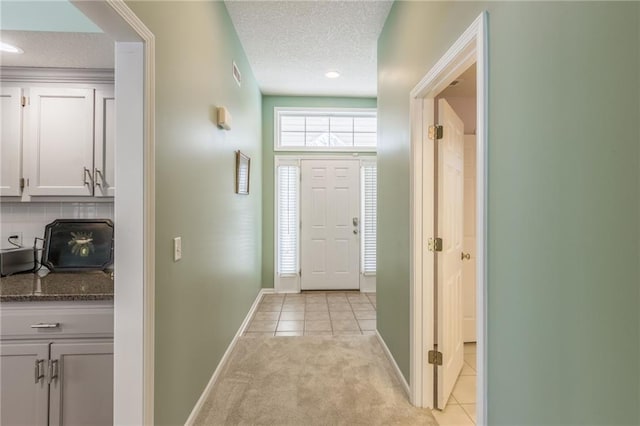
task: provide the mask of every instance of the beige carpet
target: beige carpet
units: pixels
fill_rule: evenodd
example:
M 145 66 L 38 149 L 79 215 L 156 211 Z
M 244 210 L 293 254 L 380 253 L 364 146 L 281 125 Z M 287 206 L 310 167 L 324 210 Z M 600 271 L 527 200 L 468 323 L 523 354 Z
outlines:
M 196 421 L 198 425 L 437 425 L 429 410 L 414 408 L 408 401 L 376 336 L 306 336 L 302 337 L 242 337 L 233 352 L 230 360 L 213 389 Z

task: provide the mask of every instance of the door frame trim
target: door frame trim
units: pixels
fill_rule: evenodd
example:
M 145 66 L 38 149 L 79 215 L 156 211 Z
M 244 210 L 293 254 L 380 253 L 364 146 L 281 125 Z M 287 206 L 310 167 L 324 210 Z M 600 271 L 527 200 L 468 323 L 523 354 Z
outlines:
M 118 180 L 127 181 L 129 185 L 119 185 L 114 200 L 116 245 L 114 267 L 115 271 L 114 314 L 114 424 L 154 424 L 155 266 L 155 36 L 127 5 L 124 0 L 99 0 L 93 1 L 71 0 L 72 4 L 114 40 L 116 48 L 115 82 L 116 94 L 122 107 L 118 115 L 128 119 L 116 121 L 117 144 L 115 169 Z
M 410 207 L 411 215 L 410 298 L 411 302 L 410 325 L 410 367 L 411 401 L 415 406 L 433 408 L 434 394 L 434 379 L 433 368 L 422 368 L 427 365 L 427 351 L 434 346 L 434 317 L 428 313 L 434 313 L 434 254 L 428 251 L 426 238 L 434 235 L 434 172 L 427 164 L 434 164 L 434 142 L 423 138 L 423 131 L 434 124 L 435 97 L 468 67 L 475 62 L 477 67 L 477 130 L 476 145 L 477 153 L 476 214 L 477 236 L 476 244 L 477 292 L 477 417 L 481 425 L 487 424 L 487 351 L 486 302 L 487 268 L 486 251 L 487 229 L 487 143 L 488 129 L 487 104 L 488 70 L 487 27 L 488 15 L 486 11 L 481 13 L 414 88 L 410 93 L 411 141 L 411 203 Z
M 301 174 L 301 162 L 305 160 L 322 160 L 327 161 L 338 160 L 342 161 L 349 160 L 358 160 L 361 168 L 364 162 L 377 162 L 377 155 L 373 154 L 359 155 L 362 153 L 348 154 L 344 153 L 338 154 L 291 154 L 283 153 L 274 155 L 273 171 L 273 186 L 274 190 L 273 197 L 274 207 L 273 228 L 273 239 L 274 249 L 273 268 L 274 289 L 276 293 L 301 293 L 301 278 L 299 274 L 283 276 L 278 275 L 278 207 L 279 203 L 278 196 L 278 184 L 277 167 L 281 165 L 294 165 L 299 167 Z M 371 292 L 371 288 L 376 286 L 374 281 L 372 285 L 370 275 L 365 286 L 364 292 Z M 359 261 L 359 277 L 360 291 L 363 292 L 363 274 L 361 271 L 361 266 Z M 299 243 L 298 248 L 298 259 L 300 264 L 301 252 Z M 298 205 L 298 212 L 300 220 L 300 205 Z M 299 193 L 298 201 L 300 202 L 301 198 Z

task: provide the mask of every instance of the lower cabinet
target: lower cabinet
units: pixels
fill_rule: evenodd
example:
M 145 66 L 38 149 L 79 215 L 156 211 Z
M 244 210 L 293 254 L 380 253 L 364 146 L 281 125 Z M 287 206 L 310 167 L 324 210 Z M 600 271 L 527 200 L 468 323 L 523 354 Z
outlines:
M 49 343 L 6 343 L 2 342 L 0 349 L 0 407 L 0 425 L 29 425 L 40 426 L 48 424 L 49 384 L 44 376 L 49 356 Z
M 58 364 L 52 368 L 54 376 L 50 384 L 49 409 L 49 425 L 53 426 L 64 425 L 113 425 L 113 343 L 99 342 L 83 343 L 55 343 L 51 345 L 50 356 L 52 363 Z
M 0 424 L 4 426 L 43 426 L 74 425 L 91 426 L 113 425 L 113 341 L 112 334 L 108 336 L 91 337 L 91 329 L 78 329 L 79 324 L 90 324 L 96 317 L 85 312 L 71 316 L 68 311 L 60 310 L 61 314 L 57 316 L 42 310 L 32 315 L 38 321 L 26 321 L 22 319 L 31 319 L 29 312 L 17 311 L 15 317 L 9 317 L 10 310 L 4 308 L 1 316 L 3 321 L 3 333 L 0 345 Z M 28 328 L 42 334 L 29 336 L 29 331 L 19 330 L 17 324 L 33 323 Z M 74 334 L 64 330 L 78 330 Z M 20 334 L 25 338 L 12 338 Z

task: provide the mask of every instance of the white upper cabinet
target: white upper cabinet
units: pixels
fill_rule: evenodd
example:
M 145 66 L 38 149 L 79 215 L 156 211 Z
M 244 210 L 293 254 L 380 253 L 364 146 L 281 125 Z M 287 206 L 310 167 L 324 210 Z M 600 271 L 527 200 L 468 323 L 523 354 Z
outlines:
M 94 195 L 97 197 L 111 197 L 115 196 L 115 181 L 114 158 L 115 134 L 115 99 L 113 90 L 96 90 L 95 97 L 95 159 L 94 168 L 95 190 Z
M 21 196 L 21 191 L 20 181 L 22 174 L 22 89 L 14 87 L 1 87 L 0 92 L 0 190 L 0 196 Z
M 93 195 L 94 181 L 93 183 L 94 137 L 93 121 L 94 115 L 94 89 L 33 87 L 29 91 L 29 104 L 25 108 L 26 122 L 24 140 L 27 158 L 25 176 L 28 180 L 29 196 L 72 196 Z

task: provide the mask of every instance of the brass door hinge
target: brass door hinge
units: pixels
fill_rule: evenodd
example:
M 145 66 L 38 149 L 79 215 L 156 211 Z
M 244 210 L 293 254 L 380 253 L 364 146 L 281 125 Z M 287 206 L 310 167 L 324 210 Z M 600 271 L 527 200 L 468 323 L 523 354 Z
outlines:
M 21 99 L 21 106 L 24 107 L 28 104 L 28 98 L 26 96 L 22 96 Z
M 441 352 L 433 350 L 429 350 L 431 351 L 428 351 L 428 363 L 440 366 L 443 365 L 443 356 Z
M 429 238 L 428 243 L 428 247 L 429 251 L 436 252 L 441 252 L 443 249 L 443 242 L 442 238 Z
M 443 126 L 441 125 L 432 125 L 434 126 L 429 126 L 428 135 L 429 139 L 432 140 L 438 140 L 443 138 Z
M 24 190 L 25 186 L 25 180 L 24 178 L 20 178 L 19 182 L 19 186 L 21 191 Z

